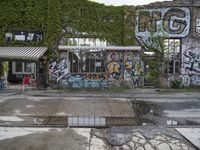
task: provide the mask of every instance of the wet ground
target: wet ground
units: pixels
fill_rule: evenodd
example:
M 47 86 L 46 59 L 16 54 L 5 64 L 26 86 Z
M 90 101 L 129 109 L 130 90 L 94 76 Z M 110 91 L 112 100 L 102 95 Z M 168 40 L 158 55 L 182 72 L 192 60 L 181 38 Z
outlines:
M 200 102 L 190 102 L 192 101 L 184 102 L 175 102 L 171 103 L 167 102 L 151 102 L 135 101 L 131 101 L 131 106 L 133 109 L 137 117 L 136 117 L 138 125 L 150 125 L 169 126 L 199 126 L 200 124 Z
M 96 126 L 100 127 L 121 126 L 154 126 L 152 125 L 161 126 L 200 126 L 200 101 L 195 100 L 181 101 L 170 102 L 156 101 L 140 101 L 130 98 L 118 98 L 78 97 L 36 97 L 25 95 L 15 95 L 17 96 L 1 97 L 0 100 L 0 125 L 3 126 L 38 126 L 62 126 L 87 127 Z
M 39 91 L 35 91 L 24 93 L 14 90 L 10 91 L 0 92 L 0 149 L 5 150 L 18 149 L 22 150 L 29 149 L 33 150 L 38 149 L 48 149 L 53 150 L 62 149 L 77 150 L 81 149 L 96 150 L 126 150 L 130 149 L 143 150 L 175 150 L 179 149 L 181 150 L 198 149 L 185 139 L 176 129 L 188 127 L 186 128 L 200 128 L 200 93 L 184 93 L 176 94 L 170 93 L 166 94 L 152 93 L 136 93 L 116 94 L 113 97 L 113 94 L 98 93 L 86 95 L 87 94 L 79 94 L 63 93 L 56 98 L 57 92 L 49 94 L 47 90 L 46 93 Z M 200 137 L 200 134 L 194 134 L 195 136 Z M 83 127 L 79 129 L 73 127 Z M 26 127 L 33 127 L 31 129 Z

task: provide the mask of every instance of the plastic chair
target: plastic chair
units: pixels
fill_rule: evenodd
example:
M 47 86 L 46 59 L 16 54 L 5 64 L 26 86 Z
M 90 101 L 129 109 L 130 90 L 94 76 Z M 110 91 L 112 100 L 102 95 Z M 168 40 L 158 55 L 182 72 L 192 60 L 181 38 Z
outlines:
M 21 90 L 24 91 L 27 89 L 29 92 L 30 88 L 30 77 L 27 76 L 23 78 Z

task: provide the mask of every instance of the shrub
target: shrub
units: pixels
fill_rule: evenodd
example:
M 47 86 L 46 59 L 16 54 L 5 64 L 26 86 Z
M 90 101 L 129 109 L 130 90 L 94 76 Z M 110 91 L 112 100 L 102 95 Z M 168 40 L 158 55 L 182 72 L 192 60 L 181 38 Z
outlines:
M 180 88 L 181 86 L 181 81 L 179 80 L 175 80 L 171 81 L 171 84 L 172 88 Z

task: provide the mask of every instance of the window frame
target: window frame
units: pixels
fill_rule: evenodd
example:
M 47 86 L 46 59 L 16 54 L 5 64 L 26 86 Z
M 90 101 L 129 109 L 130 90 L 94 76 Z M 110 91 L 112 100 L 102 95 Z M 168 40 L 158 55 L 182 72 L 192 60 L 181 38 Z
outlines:
M 31 62 L 22 62 L 18 61 L 22 64 L 22 71 L 21 72 L 17 72 L 16 69 L 16 63 L 19 63 L 17 62 L 12 62 L 12 74 L 34 74 L 35 63 Z M 31 71 L 29 72 L 25 71 L 25 63 L 30 63 L 31 65 Z
M 75 66 L 75 69 L 73 65 L 74 55 L 76 55 L 75 51 L 67 51 L 72 54 L 70 55 L 69 53 L 68 57 L 70 69 L 70 73 L 102 73 L 106 72 L 105 68 L 106 62 L 106 52 L 105 50 L 91 51 L 83 50 L 79 50 L 79 54 L 84 52 L 89 54 L 84 55 L 86 56 L 85 63 L 86 67 L 85 71 L 81 68 L 84 66 L 80 65 L 83 61 L 83 57 L 84 57 L 83 55 L 78 58 L 77 66 Z M 101 67 L 97 66 L 96 64 L 100 62 L 101 63 Z M 96 52 L 96 56 L 92 56 L 90 55 L 95 54 Z M 72 56 L 72 58 L 69 57 Z M 93 67 L 91 66 L 92 64 L 93 66 Z M 101 56 L 102 53 L 102 58 Z
M 181 70 L 181 39 L 179 38 L 169 38 L 164 40 L 164 59 L 166 59 L 166 61 L 165 61 L 167 65 L 166 68 L 166 73 L 173 74 L 180 74 Z M 178 47 L 177 46 L 176 48 L 176 41 L 179 41 L 179 43 Z M 171 41 L 175 44 L 171 45 L 170 45 L 170 41 Z M 178 68 L 176 65 L 177 61 L 179 63 Z M 165 45 L 165 41 L 167 40 L 167 45 Z M 178 53 L 177 53 L 177 48 L 180 50 L 179 51 Z M 171 66 L 170 63 L 172 62 L 173 62 Z M 169 71 L 172 69 L 173 72 Z M 178 54 L 179 55 L 175 55 L 177 54 Z M 173 46 L 173 50 L 172 48 Z M 167 49 L 167 53 L 166 51 Z M 166 56 L 167 54 L 167 58 Z

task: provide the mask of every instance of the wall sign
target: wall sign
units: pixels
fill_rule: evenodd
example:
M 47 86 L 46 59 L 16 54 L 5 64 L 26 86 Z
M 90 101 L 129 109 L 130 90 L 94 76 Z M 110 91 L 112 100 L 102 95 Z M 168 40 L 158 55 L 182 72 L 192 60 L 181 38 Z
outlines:
M 5 36 L 6 42 L 10 42 L 14 40 L 19 41 L 31 41 L 38 42 L 43 40 L 43 34 L 42 32 L 32 31 L 34 32 L 24 31 L 13 31 L 15 32 L 10 32 L 5 34 Z

